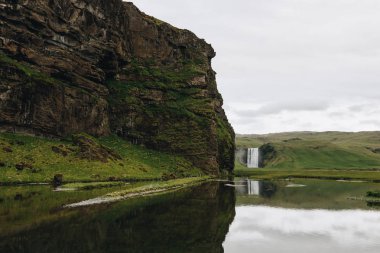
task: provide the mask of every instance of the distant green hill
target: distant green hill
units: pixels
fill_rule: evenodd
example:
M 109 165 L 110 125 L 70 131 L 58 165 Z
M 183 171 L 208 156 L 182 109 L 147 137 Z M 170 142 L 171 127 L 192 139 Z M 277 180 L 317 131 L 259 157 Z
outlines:
M 291 132 L 289 133 L 281 133 L 262 135 L 237 135 L 236 142 L 238 148 L 249 147 L 259 147 L 268 143 L 275 148 L 275 153 L 273 157 L 264 161 L 266 168 L 297 169 L 365 169 L 380 168 L 380 132 L 360 132 L 356 133 L 342 132 Z M 239 162 L 235 162 L 237 169 L 244 167 Z

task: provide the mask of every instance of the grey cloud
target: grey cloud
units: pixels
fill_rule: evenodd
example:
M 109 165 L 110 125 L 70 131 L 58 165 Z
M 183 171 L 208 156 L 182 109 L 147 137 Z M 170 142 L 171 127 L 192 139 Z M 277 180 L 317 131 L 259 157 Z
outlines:
M 233 109 L 233 113 L 242 117 L 256 117 L 260 116 L 280 114 L 282 112 L 288 111 L 292 112 L 307 111 L 323 111 L 328 109 L 330 107 L 326 101 L 304 101 L 296 100 L 292 101 L 275 102 L 262 106 L 257 109 Z
M 260 132 L 294 130 L 344 130 L 348 131 L 373 130 L 375 126 L 366 120 L 373 120 L 379 112 L 375 108 L 380 108 L 380 104 L 372 101 L 380 101 L 380 33 L 376 32 L 380 21 L 380 1 L 376 0 L 257 0 L 253 1 L 241 0 L 230 1 L 224 0 L 162 0 L 158 1 L 146 0 L 139 0 L 134 2 L 144 12 L 166 21 L 177 27 L 189 29 L 213 45 L 217 53 L 213 65 L 216 72 L 219 89 L 223 96 L 229 118 L 237 132 Z M 303 118 L 298 122 L 294 122 L 284 126 L 281 118 L 276 116 L 283 114 L 291 118 Z
M 380 127 L 380 121 L 378 120 L 364 120 L 360 121 L 361 124 L 372 125 L 379 127 Z
M 353 112 L 361 112 L 368 106 L 361 104 L 359 105 L 355 105 L 348 107 L 349 110 Z
M 328 114 L 330 117 L 335 118 L 342 118 L 346 116 L 348 114 L 345 112 L 332 112 Z

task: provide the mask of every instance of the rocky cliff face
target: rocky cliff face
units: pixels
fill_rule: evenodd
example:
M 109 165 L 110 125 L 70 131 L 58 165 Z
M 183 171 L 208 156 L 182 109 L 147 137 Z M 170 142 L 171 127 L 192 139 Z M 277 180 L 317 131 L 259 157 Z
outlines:
M 211 67 L 211 59 L 216 55 L 211 46 L 187 30 L 181 30 L 141 12 L 131 3 L 118 0 L 0 0 L 0 127 L 4 129 L 56 136 L 64 136 L 83 131 L 98 137 L 114 133 L 136 144 L 143 144 L 151 148 L 183 155 L 207 172 L 218 174 L 221 169 L 232 170 L 234 159 L 234 133 L 222 109 L 222 99 L 217 90 L 214 72 Z

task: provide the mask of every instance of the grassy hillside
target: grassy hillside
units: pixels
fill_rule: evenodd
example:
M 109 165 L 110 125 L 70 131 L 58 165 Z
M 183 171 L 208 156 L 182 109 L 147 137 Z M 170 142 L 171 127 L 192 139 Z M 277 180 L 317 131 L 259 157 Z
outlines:
M 266 168 L 295 170 L 300 169 L 367 169 L 380 168 L 380 132 L 360 132 L 356 133 L 338 132 L 294 132 L 290 133 L 284 133 L 261 135 L 237 135 L 237 147 L 258 147 L 266 143 L 271 143 L 277 152 L 273 159 L 266 161 Z M 243 166 L 237 163 L 237 169 L 243 169 Z
M 181 157 L 165 153 L 149 150 L 140 146 L 133 145 L 115 136 L 107 137 L 96 139 L 83 134 L 85 142 L 78 140 L 74 141 L 70 139 L 64 140 L 55 140 L 37 137 L 0 133 L 0 183 L 19 182 L 51 182 L 55 174 L 62 174 L 64 181 L 100 181 L 115 180 L 138 179 L 168 179 L 202 175 L 201 170 L 192 166 L 190 162 Z

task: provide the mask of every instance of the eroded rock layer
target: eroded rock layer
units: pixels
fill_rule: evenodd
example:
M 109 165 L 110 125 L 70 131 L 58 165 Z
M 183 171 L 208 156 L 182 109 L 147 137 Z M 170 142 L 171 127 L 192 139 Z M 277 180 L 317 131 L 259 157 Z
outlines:
M 234 154 L 234 131 L 228 122 L 222 107 L 222 99 L 217 90 L 214 72 L 211 67 L 211 59 L 216 55 L 211 46 L 187 30 L 181 30 L 141 12 L 131 3 L 118 0 L 0 0 L 0 126 L 4 129 L 56 136 L 66 136 L 74 133 L 85 132 L 95 136 L 100 136 L 114 133 L 135 143 L 159 150 L 181 154 L 207 172 L 217 174 L 224 169 L 229 170 L 233 168 Z

